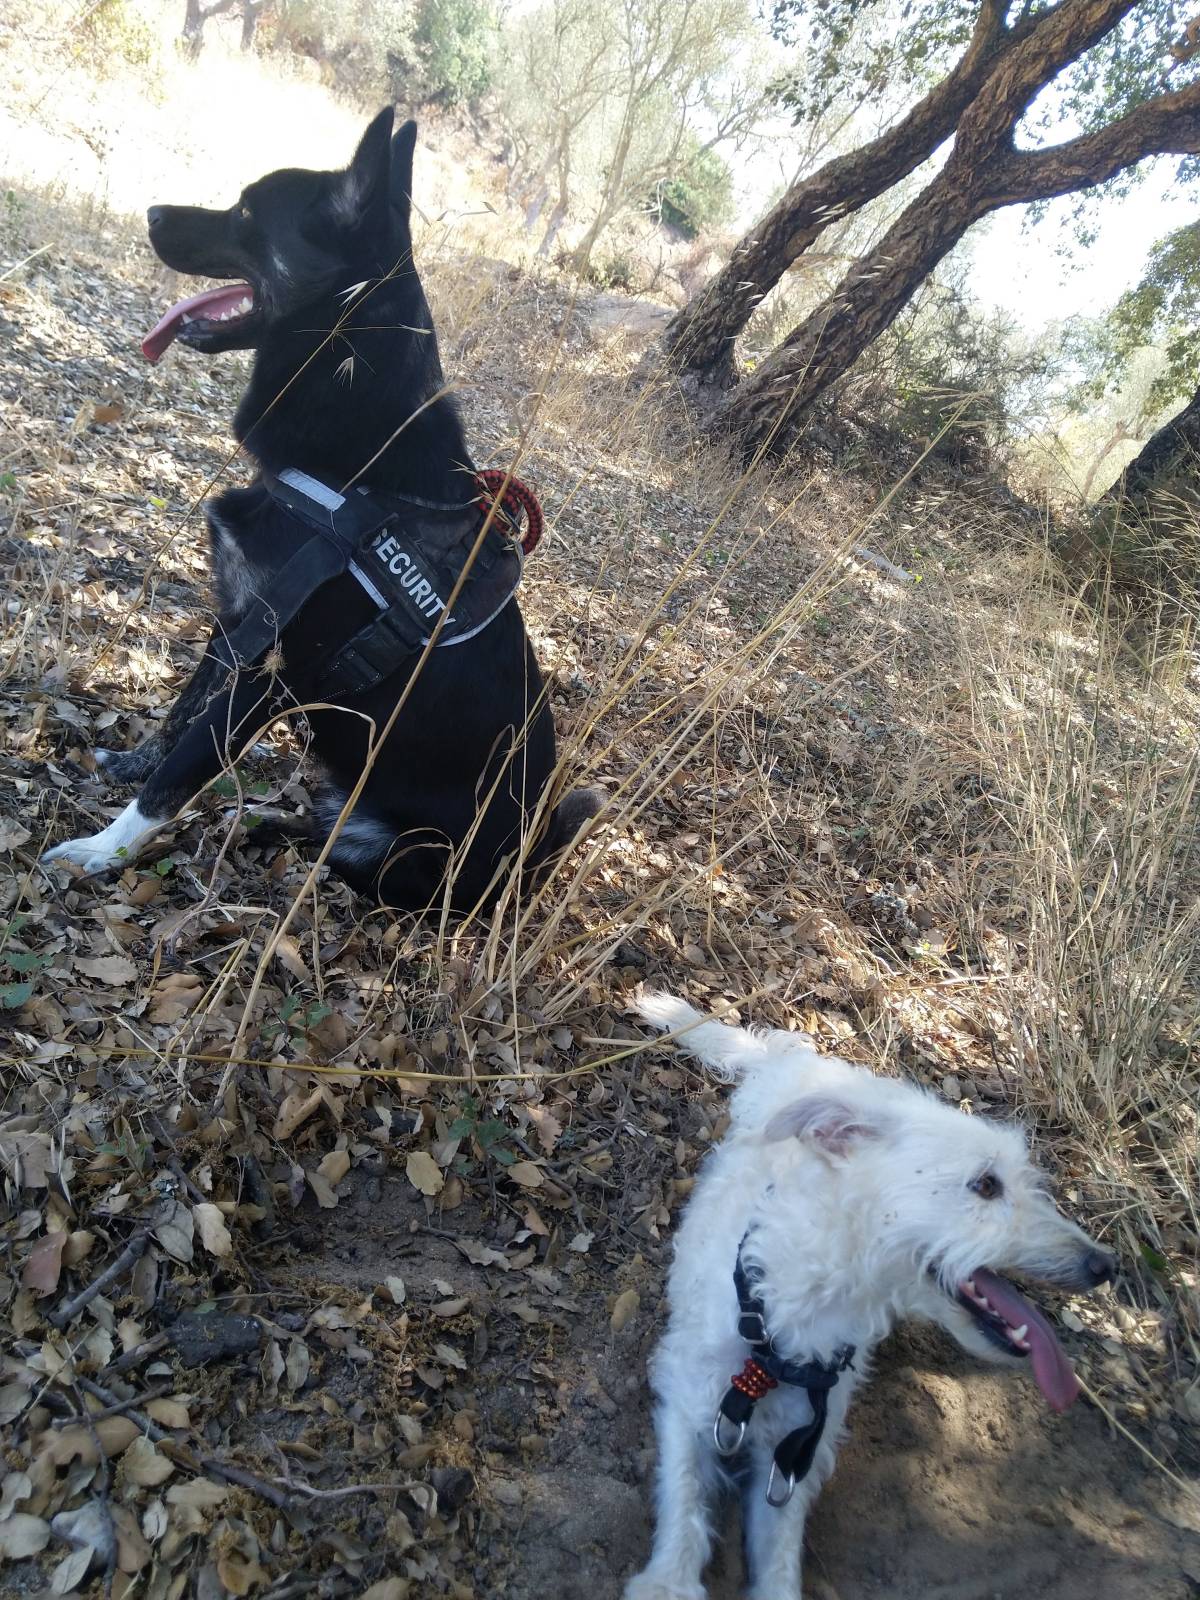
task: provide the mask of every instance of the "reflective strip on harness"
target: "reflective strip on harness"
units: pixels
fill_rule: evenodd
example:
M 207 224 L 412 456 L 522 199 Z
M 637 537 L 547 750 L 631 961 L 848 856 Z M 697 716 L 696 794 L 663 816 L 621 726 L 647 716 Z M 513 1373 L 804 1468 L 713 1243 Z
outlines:
M 284 618 L 276 622 L 275 635 L 322 583 L 345 572 L 352 576 L 377 609 L 377 615 L 348 639 L 332 646 L 316 674 L 317 691 L 330 697 L 360 694 L 400 668 L 404 661 L 425 647 L 441 621 L 436 648 L 449 647 L 477 636 L 505 609 L 519 585 L 523 566 L 522 548 L 497 528 L 489 529 L 451 614 L 446 614 L 447 602 L 479 534 L 478 520 L 464 533 L 450 525 L 447 542 L 438 546 L 435 527 L 420 538 L 407 528 L 401 514 L 406 501 L 361 490 L 344 495 L 297 469 L 286 469 L 277 476 L 264 472 L 263 483 L 278 505 L 316 530 L 321 538 L 311 539 L 287 565 L 272 588 L 272 602 L 280 582 L 290 574 L 299 581 L 303 567 L 316 579 Z M 455 516 L 473 509 L 469 504 L 450 506 L 426 505 L 427 510 Z M 230 641 L 241 661 L 242 631 L 241 627 Z M 329 547 L 318 556 L 323 540 Z

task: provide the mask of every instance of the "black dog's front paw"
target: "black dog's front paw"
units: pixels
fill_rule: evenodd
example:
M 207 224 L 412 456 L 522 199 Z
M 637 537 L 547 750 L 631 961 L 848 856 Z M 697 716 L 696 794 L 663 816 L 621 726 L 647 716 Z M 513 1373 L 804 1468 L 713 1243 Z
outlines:
M 118 752 L 98 748 L 93 752 L 97 768 L 112 783 L 131 783 L 143 781 L 156 766 L 159 758 L 155 740 L 150 738 L 132 751 Z

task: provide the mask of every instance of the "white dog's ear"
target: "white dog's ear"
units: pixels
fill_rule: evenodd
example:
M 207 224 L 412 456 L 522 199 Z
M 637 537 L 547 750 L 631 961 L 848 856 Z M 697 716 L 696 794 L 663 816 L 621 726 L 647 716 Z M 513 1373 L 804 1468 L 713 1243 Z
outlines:
M 880 1137 L 883 1131 L 880 1123 L 846 1102 L 827 1095 L 813 1095 L 797 1101 L 777 1113 L 767 1125 L 764 1136 L 769 1143 L 793 1137 L 802 1137 L 813 1141 L 830 1156 L 846 1156 L 858 1142 Z

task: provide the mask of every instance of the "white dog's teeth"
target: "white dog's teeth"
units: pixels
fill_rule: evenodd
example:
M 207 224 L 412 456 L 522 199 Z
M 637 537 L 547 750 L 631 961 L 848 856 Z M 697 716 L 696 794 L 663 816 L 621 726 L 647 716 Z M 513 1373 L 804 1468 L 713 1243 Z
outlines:
M 1028 1330 L 1028 1325 L 1026 1324 L 1017 1329 L 1012 1330 L 1010 1337 L 1014 1343 L 1020 1344 L 1025 1341 Z
M 1031 1346 L 1027 1340 L 1020 1340 L 1014 1339 L 1013 1342 L 1015 1347 L 1025 1352 L 1029 1352 Z

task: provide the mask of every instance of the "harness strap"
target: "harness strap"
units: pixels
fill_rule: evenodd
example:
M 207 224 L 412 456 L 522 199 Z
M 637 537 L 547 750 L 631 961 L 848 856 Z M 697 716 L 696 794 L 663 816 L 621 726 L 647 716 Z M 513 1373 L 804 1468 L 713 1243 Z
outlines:
M 320 661 L 308 663 L 319 675 L 321 693 L 332 699 L 366 692 L 424 647 L 458 573 L 448 552 L 429 549 L 406 533 L 405 502 L 450 515 L 475 509 L 485 517 L 495 504 L 496 537 L 489 536 L 476 551 L 469 584 L 451 616 L 444 617 L 439 647 L 449 647 L 472 638 L 489 626 L 509 604 L 522 576 L 523 554 L 535 546 L 542 532 L 541 508 L 529 487 L 496 469 L 476 475 L 477 499 L 457 505 L 445 505 L 358 490 L 343 494 L 305 473 L 289 468 L 277 474 L 263 469 L 261 481 L 273 500 L 314 532 L 273 577 L 267 595 L 255 595 L 244 617 L 214 648 L 226 666 L 247 669 L 273 647 L 304 606 L 327 582 L 348 573 L 371 600 L 376 615 L 354 633 L 329 646 Z M 522 516 L 528 525 L 524 540 L 520 539 Z
M 256 596 L 242 620 L 234 630 L 214 642 L 214 653 L 226 666 L 238 669 L 248 668 L 277 643 L 285 627 L 293 620 L 316 589 L 345 572 L 349 561 L 349 550 L 330 533 L 310 538 L 273 578 L 270 597 Z
M 739 1305 L 738 1333 L 753 1349 L 741 1372 L 734 1375 L 721 1401 L 714 1427 L 714 1440 L 719 1454 L 730 1457 L 739 1451 L 756 1405 L 768 1392 L 782 1384 L 805 1389 L 812 1413 L 812 1418 L 783 1437 L 775 1447 L 766 1498 L 774 1508 L 786 1504 L 796 1485 L 811 1469 L 827 1420 L 828 1394 L 853 1360 L 854 1346 L 841 1346 L 830 1363 L 815 1359 L 801 1364 L 782 1357 L 775 1349 L 766 1326 L 764 1303 L 741 1260 L 748 1233 L 740 1243 L 734 1269 L 734 1283 Z M 722 1437 L 722 1419 L 737 1429 L 732 1442 Z M 783 1479 L 783 1490 L 774 1489 L 777 1473 Z

